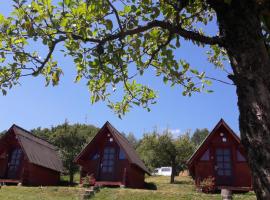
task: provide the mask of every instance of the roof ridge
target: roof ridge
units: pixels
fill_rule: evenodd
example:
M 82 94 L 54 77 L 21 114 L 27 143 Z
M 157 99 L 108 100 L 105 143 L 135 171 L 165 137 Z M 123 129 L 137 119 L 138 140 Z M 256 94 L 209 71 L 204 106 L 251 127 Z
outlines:
M 119 135 L 130 144 L 130 143 L 127 138 L 123 135 L 111 124 L 107 121 L 106 124 L 107 122 L 109 126 Z
M 132 163 L 132 158 L 130 158 L 131 163 L 135 164 L 136 165 L 144 171 L 149 174 L 150 174 L 150 173 L 146 166 L 145 165 L 145 164 L 140 158 L 139 154 L 137 152 L 128 140 L 112 125 L 107 121 L 105 124 L 109 127 L 108 128 L 112 129 L 113 133 L 118 135 L 115 135 L 120 137 L 119 139 L 123 140 L 123 142 L 127 143 L 127 144 L 133 153 L 138 158 L 136 158 L 139 163 L 133 162 Z M 121 147 L 124 149 L 125 152 L 127 150 L 123 147 Z M 121 144 L 118 145 L 122 146 Z M 126 152 L 127 154 L 129 153 L 127 152 Z M 117 137 L 116 140 L 118 139 Z M 120 141 L 119 142 L 120 144 Z
M 25 133 L 27 134 L 22 134 L 15 131 L 13 132 L 16 134 L 18 134 L 39 144 L 48 148 L 55 150 L 58 149 L 55 146 L 46 140 L 39 137 L 35 135 L 29 131 L 15 124 L 13 124 L 11 128 L 14 128 L 15 127 L 21 130 Z M 44 144 L 45 143 L 47 144 Z

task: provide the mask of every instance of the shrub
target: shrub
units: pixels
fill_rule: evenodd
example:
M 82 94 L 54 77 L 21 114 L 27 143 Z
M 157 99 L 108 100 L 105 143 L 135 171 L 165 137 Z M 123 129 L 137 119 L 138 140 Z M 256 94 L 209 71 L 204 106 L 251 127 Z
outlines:
M 215 188 L 215 178 L 211 176 L 208 177 L 203 179 L 200 183 L 200 187 L 203 192 L 208 193 L 214 192 Z
M 88 175 L 82 178 L 82 186 L 85 187 L 90 187 L 91 185 L 95 185 L 95 179 L 93 175 L 94 174 L 89 174 L 91 175 Z

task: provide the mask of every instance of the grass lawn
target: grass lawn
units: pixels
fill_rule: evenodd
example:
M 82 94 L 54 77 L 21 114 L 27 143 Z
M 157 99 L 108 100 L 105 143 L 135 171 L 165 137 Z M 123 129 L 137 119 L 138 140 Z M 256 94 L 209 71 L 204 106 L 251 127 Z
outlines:
M 169 184 L 169 177 L 149 177 L 145 181 L 155 183 L 157 187 L 157 190 L 139 190 L 135 189 L 103 188 L 100 192 L 96 194 L 93 200 L 177 200 L 181 199 L 190 200 L 220 200 L 221 198 L 220 194 L 207 194 L 196 192 L 193 181 L 188 177 L 176 177 L 177 184 Z M 255 193 L 251 192 L 250 193 L 238 194 L 234 195 L 234 200 L 256 200 Z
M 140 190 L 134 189 L 112 188 L 102 188 L 100 192 L 95 194 L 94 200 L 177 200 L 181 199 L 190 200 L 220 200 L 220 194 L 205 194 L 196 192 L 193 182 L 189 177 L 176 177 L 177 183 L 175 184 L 169 184 L 169 177 L 148 177 L 145 181 L 155 183 L 157 187 L 157 190 Z M 3 186 L 0 190 L 0 200 L 80 200 L 80 187 L 25 187 L 7 186 Z M 251 193 L 239 194 L 234 195 L 234 200 L 255 200 L 256 198 L 253 192 L 249 192 Z
M 80 188 L 76 187 L 41 187 L 43 188 L 37 187 L 24 187 L 8 186 L 4 186 L 0 191 L 0 199 L 3 200 L 79 200 L 79 198 Z

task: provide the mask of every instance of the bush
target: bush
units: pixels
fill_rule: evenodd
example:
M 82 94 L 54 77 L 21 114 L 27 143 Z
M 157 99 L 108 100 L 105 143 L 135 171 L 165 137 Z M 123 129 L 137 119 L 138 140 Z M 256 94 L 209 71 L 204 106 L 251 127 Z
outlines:
M 200 187 L 203 192 L 208 193 L 214 192 L 215 188 L 215 178 L 211 176 L 208 177 L 204 179 L 200 182 Z
M 82 186 L 85 187 L 89 187 L 93 185 L 95 185 L 95 179 L 93 175 L 94 174 L 89 174 L 91 175 L 88 175 L 82 178 Z

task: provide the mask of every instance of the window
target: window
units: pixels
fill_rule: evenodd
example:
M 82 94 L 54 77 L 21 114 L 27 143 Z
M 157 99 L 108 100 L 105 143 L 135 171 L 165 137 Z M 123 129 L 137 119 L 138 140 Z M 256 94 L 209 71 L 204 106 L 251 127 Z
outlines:
M 95 160 L 99 159 L 99 155 L 100 154 L 96 153 L 91 157 L 91 160 Z
M 166 168 L 162 168 L 161 171 L 164 172 L 170 172 L 171 170 L 172 169 L 168 167 Z
M 102 165 L 102 172 L 105 173 L 112 173 L 113 171 L 115 160 L 115 149 L 112 147 L 106 147 L 104 150 Z
M 219 148 L 217 149 L 216 150 L 216 167 L 218 176 L 231 176 L 232 174 L 231 157 L 231 150 L 226 148 L 223 149 Z
M 210 157 L 210 153 L 208 148 L 202 156 L 200 160 L 204 161 L 208 161 Z
M 246 159 L 238 149 L 237 151 L 237 161 L 243 162 L 247 160 Z
M 120 148 L 119 155 L 119 160 L 125 160 L 126 158 L 124 151 Z

